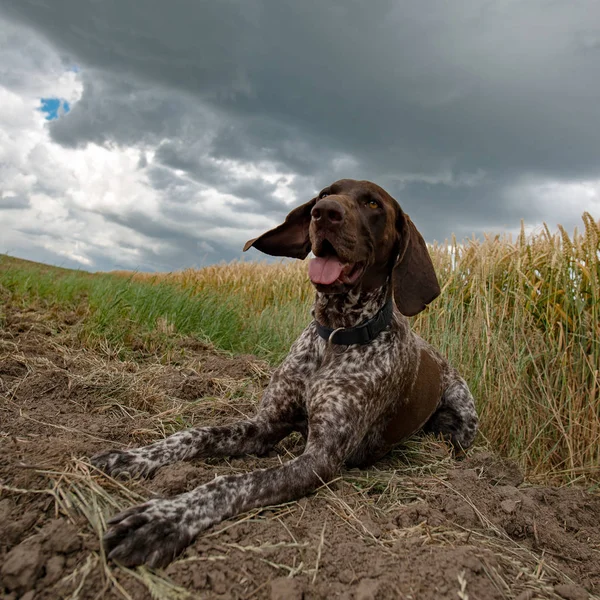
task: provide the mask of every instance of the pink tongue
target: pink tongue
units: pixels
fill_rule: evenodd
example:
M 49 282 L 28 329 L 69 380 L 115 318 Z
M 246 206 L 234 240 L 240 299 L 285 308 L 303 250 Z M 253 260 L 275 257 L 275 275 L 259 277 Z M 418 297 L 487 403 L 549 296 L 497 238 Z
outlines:
M 318 258 L 318 257 L 313 259 L 309 263 L 309 268 L 308 272 L 310 280 L 314 283 L 327 285 L 331 284 L 339 278 L 344 267 L 344 265 L 335 257 Z

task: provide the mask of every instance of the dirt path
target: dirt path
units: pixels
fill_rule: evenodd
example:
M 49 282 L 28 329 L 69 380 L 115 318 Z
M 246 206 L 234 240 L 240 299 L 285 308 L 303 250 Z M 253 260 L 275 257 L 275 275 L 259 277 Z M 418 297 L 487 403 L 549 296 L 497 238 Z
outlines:
M 360 600 L 392 598 L 474 600 L 551 598 L 577 600 L 600 594 L 600 497 L 575 488 L 529 487 L 515 466 L 479 449 L 459 463 L 452 460 L 444 446 L 432 441 L 416 441 L 368 471 L 346 471 L 341 478 L 307 499 L 242 516 L 205 533 L 165 571 L 130 570 L 106 563 L 98 543 L 106 518 L 121 508 L 155 494 L 173 495 L 190 489 L 216 475 L 279 463 L 302 451 L 302 440 L 291 437 L 270 458 L 182 463 L 161 469 L 151 481 L 118 483 L 91 469 L 85 457 L 113 446 L 144 443 L 185 426 L 201 423 L 221 423 L 252 412 L 269 375 L 265 365 L 249 357 L 230 358 L 187 339 L 168 357 L 139 356 L 138 360 L 120 361 L 109 348 L 86 349 L 77 340 L 79 315 L 26 310 L 4 305 L 4 325 L 0 330 L 0 590 L 5 598 L 41 599 L 160 598 L 344 598 Z

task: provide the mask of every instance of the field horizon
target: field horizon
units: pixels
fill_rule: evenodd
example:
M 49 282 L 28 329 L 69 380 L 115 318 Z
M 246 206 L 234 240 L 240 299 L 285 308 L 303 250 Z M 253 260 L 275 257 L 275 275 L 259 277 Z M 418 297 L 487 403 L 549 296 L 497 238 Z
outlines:
M 5 459 L 0 466 L 0 589 L 10 600 L 22 597 L 98 599 L 266 598 L 271 600 L 341 597 L 417 597 L 426 600 L 465 598 L 599 598 L 600 426 L 599 229 L 592 217 L 584 217 L 585 231 L 573 236 L 547 231 L 513 240 L 495 238 L 430 248 L 442 285 L 442 295 L 410 325 L 449 358 L 471 385 L 481 417 L 481 432 L 466 458 L 457 462 L 444 442 L 417 435 L 368 470 L 347 469 L 309 498 L 239 516 L 205 532 L 165 570 L 128 569 L 108 561 L 99 543 L 111 514 L 149 497 L 182 493 L 219 475 L 279 464 L 303 451 L 301 436 L 291 435 L 269 457 L 195 461 L 165 466 L 150 480 L 116 481 L 90 467 L 89 456 L 101 450 L 149 443 L 186 427 L 227 422 L 253 413 L 271 373 L 309 319 L 313 293 L 306 274 L 306 263 L 235 263 L 167 274 L 95 273 L 58 268 L 0 255 L 0 446 Z

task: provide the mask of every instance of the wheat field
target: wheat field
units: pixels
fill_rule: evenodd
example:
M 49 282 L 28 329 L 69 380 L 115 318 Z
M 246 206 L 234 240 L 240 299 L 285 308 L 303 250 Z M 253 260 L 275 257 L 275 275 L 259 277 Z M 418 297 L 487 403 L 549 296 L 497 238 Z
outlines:
M 600 222 L 584 212 L 582 228 L 571 236 L 561 227 L 554 233 L 546 226 L 540 231 L 526 236 L 523 226 L 517 239 L 498 235 L 458 243 L 456 239 L 431 247 L 431 253 L 442 287 L 442 294 L 428 309 L 413 319 L 413 328 L 449 358 L 471 385 L 481 416 L 481 437 L 498 452 L 518 459 L 530 478 L 556 478 L 565 482 L 600 477 Z M 263 321 L 263 326 L 275 328 L 283 322 L 285 329 L 278 339 L 281 344 L 289 344 L 308 321 L 313 291 L 306 275 L 306 262 L 295 261 L 272 264 L 239 262 L 166 274 L 118 273 L 136 281 L 174 285 L 194 294 L 211 293 L 234 299 L 244 322 Z

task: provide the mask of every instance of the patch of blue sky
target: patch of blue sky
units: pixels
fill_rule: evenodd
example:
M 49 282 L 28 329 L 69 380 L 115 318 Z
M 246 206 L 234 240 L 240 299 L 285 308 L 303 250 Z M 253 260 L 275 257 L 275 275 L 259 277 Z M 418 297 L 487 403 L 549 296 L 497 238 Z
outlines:
M 41 112 L 45 114 L 45 119 L 49 121 L 57 119 L 70 111 L 70 104 L 65 100 L 58 98 L 41 98 L 40 101 L 41 105 L 39 109 Z

